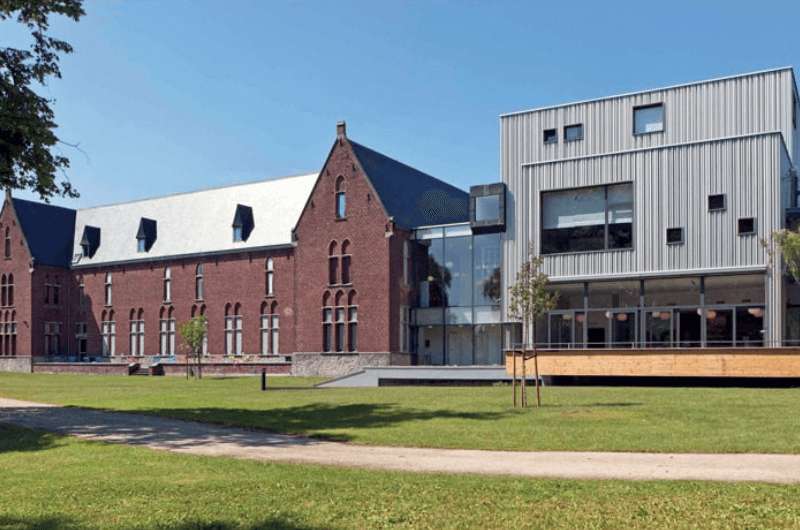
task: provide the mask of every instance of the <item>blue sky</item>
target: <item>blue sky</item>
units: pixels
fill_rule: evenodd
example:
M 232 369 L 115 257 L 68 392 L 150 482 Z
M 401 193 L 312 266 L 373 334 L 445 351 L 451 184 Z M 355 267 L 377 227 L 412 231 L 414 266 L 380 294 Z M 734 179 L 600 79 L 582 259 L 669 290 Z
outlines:
M 461 187 L 499 180 L 499 113 L 780 66 L 797 64 L 800 53 L 796 21 L 800 19 L 800 2 L 532 2 L 354 1 L 316 2 L 161 0 L 100 0 L 86 2 L 87 15 L 80 23 L 55 22 L 54 32 L 72 43 L 76 52 L 62 61 L 64 78 L 50 83 L 45 92 L 54 99 L 60 137 L 81 149 L 61 148 L 73 161 L 68 175 L 83 196 L 76 200 L 55 199 L 56 204 L 80 207 L 319 170 L 333 140 L 336 120 L 346 119 L 351 138 Z M 19 34 L 8 22 L 0 24 L 0 39 L 12 43 Z

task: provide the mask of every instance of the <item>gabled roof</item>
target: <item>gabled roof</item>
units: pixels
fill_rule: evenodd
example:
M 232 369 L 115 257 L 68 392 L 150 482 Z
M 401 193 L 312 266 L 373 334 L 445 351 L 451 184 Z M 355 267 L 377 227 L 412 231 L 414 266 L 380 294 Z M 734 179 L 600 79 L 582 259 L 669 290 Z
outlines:
M 60 267 L 69 267 L 72 251 L 76 214 L 75 210 L 16 198 L 12 198 L 14 209 L 32 256 L 36 264 Z
M 80 244 L 85 226 L 98 227 L 103 234 L 100 243 L 94 256 L 77 258 L 73 266 L 82 266 L 218 253 L 269 247 L 291 246 L 291 230 L 297 221 L 317 176 L 317 173 L 206 190 L 78 210 L 70 243 L 74 254 L 81 254 Z M 254 221 L 252 232 L 246 241 L 234 242 L 231 224 L 239 204 L 251 204 Z M 137 252 L 137 236 L 142 218 L 154 220 L 158 227 L 158 234 L 151 248 L 145 253 Z
M 414 228 L 419 226 L 465 222 L 469 221 L 469 195 L 464 191 L 420 171 L 351 140 L 348 140 L 359 162 L 370 180 L 387 212 L 399 226 L 406 228 Z

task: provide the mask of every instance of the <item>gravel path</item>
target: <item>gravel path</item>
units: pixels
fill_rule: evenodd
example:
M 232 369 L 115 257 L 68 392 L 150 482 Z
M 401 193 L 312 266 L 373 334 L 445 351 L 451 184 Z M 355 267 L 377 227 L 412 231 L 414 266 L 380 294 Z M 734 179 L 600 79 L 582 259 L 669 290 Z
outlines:
M 800 483 L 800 455 L 728 454 L 670 454 L 587 452 L 519 452 L 367 446 L 323 441 L 137 414 L 98 411 L 0 398 L 0 422 L 95 440 L 141 446 L 180 453 L 275 461 L 332 465 L 401 471 L 465 473 L 584 479 L 671 480 L 749 481 L 779 483 Z

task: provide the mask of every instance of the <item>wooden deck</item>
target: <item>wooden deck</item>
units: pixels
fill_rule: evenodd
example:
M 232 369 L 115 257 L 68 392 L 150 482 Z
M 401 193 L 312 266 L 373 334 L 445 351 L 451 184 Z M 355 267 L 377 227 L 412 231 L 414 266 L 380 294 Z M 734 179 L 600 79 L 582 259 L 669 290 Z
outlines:
M 800 378 L 800 347 L 786 348 L 716 348 L 694 349 L 616 349 L 538 350 L 539 376 L 594 376 L 671 377 L 745 377 L 768 378 Z M 513 373 L 514 353 L 506 352 L 506 370 L 509 375 Z M 529 376 L 534 374 L 534 364 L 529 351 L 525 370 Z M 521 353 L 516 351 L 518 375 L 521 375 Z

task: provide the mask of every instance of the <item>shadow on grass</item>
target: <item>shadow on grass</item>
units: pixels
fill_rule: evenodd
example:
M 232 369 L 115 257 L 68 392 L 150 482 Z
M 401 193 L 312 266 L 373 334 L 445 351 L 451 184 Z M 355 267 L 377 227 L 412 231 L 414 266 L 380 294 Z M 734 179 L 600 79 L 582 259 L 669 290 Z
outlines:
M 0 515 L 0 528 L 4 529 L 23 530 L 53 530 L 76 529 L 84 527 L 71 518 L 59 515 L 36 517 L 24 517 L 5 515 Z
M 19 428 L 13 426 L 0 423 L 0 454 L 8 452 L 36 451 L 43 450 L 53 447 L 55 439 L 53 435 L 45 432 Z M 5 528 L 1 522 L 0 528 Z
M 247 530 L 270 529 L 297 530 L 320 530 L 324 527 L 319 527 L 296 523 L 287 518 L 281 517 L 269 517 L 253 523 L 237 523 L 225 521 L 207 521 L 197 520 L 176 524 L 166 523 L 154 527 L 174 530 Z M 37 516 L 28 517 L 4 515 L 0 515 L 0 528 L 18 530 L 65 530 L 85 528 L 87 525 L 67 516 L 59 515 L 36 517 Z
M 272 409 L 266 411 L 247 409 L 218 408 L 176 409 L 150 409 L 138 411 L 145 414 L 188 420 L 232 427 L 241 427 L 291 435 L 301 435 L 329 441 L 349 441 L 352 437 L 343 434 L 318 433 L 323 431 L 356 428 L 363 429 L 388 427 L 413 422 L 448 419 L 480 421 L 501 419 L 512 412 L 467 412 L 442 409 L 434 410 L 425 410 L 413 409 L 392 404 L 335 404 L 315 403 L 298 406 Z

